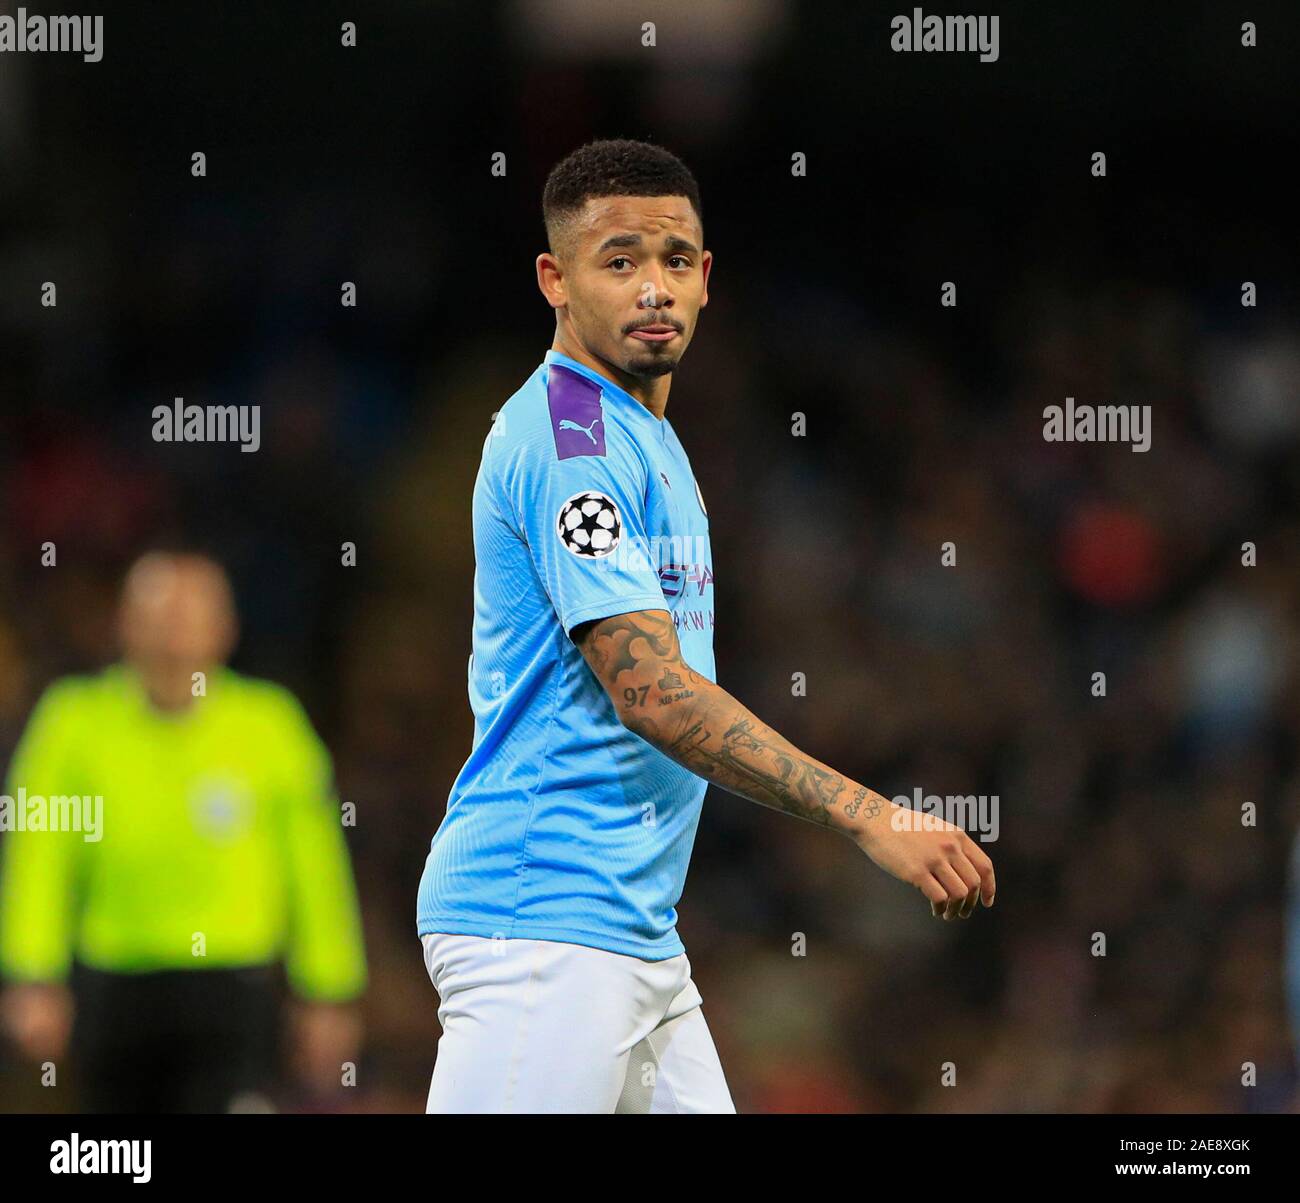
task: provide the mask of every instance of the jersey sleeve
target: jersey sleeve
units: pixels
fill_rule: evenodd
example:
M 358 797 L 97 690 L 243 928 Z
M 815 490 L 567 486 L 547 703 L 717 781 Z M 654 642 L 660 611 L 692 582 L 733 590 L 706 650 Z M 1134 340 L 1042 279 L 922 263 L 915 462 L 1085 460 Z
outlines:
M 283 766 L 283 817 L 289 910 L 289 930 L 285 956 L 286 974 L 296 995 L 307 1000 L 344 1001 L 356 997 L 365 988 L 367 973 L 359 903 L 334 784 L 330 754 L 297 700 L 287 693 L 278 694 L 278 750 Z
M 28 981 L 62 981 L 68 976 L 75 939 L 80 832 L 39 830 L 9 830 L 0 842 L 0 971 L 7 978 Z M 76 793 L 75 769 L 77 688 L 66 680 L 50 686 L 37 703 L 13 757 L 8 774 L 6 792 L 15 805 L 20 792 L 45 797 Z
M 611 423 L 604 431 L 599 401 L 571 421 L 581 429 L 557 431 L 561 421 L 552 410 L 550 423 L 530 432 L 520 447 L 507 483 L 511 507 L 540 580 L 566 633 L 583 622 L 626 612 L 666 608 L 646 527 L 647 468 L 631 436 Z M 582 442 L 588 431 L 601 435 L 589 448 Z

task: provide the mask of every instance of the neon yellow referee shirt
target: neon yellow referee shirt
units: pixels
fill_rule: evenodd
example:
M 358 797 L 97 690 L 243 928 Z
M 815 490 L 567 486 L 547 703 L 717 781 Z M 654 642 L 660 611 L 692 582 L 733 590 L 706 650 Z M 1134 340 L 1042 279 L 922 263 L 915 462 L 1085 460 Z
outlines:
M 222 669 L 209 675 L 206 694 L 177 716 L 152 709 L 134 670 L 117 664 L 92 677 L 67 677 L 52 684 L 40 699 L 14 755 L 6 785 L 7 827 L 0 843 L 0 973 L 21 981 L 64 980 L 73 957 L 96 969 L 119 972 L 244 967 L 284 960 L 290 985 L 302 998 L 343 1001 L 364 989 L 366 970 L 356 891 L 334 792 L 329 754 L 296 699 L 282 687 Z M 96 798 L 103 798 L 98 839 L 89 819 Z M 66 830 L 76 812 L 89 817 L 79 830 Z M 80 799 L 80 810 L 62 800 Z

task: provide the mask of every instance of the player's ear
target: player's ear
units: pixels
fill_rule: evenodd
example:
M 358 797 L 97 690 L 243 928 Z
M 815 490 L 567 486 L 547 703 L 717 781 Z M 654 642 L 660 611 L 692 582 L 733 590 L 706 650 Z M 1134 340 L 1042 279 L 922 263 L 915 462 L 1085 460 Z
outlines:
M 549 251 L 541 254 L 537 257 L 536 264 L 537 281 L 539 289 L 552 308 L 562 308 L 567 302 L 567 290 L 564 279 L 563 270 L 557 257 Z

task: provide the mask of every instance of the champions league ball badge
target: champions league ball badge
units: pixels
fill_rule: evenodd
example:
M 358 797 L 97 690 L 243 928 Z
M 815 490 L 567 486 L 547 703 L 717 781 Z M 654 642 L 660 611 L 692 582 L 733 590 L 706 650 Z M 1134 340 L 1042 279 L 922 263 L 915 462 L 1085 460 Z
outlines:
M 615 503 L 601 492 L 589 491 L 574 495 L 565 502 L 557 517 L 557 533 L 568 551 L 581 558 L 600 558 L 612 552 L 619 542 L 621 535 L 621 520 Z

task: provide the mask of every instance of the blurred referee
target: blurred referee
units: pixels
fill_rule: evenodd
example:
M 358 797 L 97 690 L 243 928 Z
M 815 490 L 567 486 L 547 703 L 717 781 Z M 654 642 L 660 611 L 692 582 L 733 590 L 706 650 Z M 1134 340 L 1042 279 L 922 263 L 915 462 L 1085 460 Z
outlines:
M 222 568 L 202 556 L 150 553 L 128 573 L 119 614 L 125 660 L 94 676 L 56 680 L 39 700 L 13 758 L 6 795 L 103 797 L 100 838 L 87 840 L 85 831 L 10 830 L 0 843 L 0 970 L 8 984 L 0 1000 L 0 1019 L 21 1052 L 36 1061 L 58 1061 L 71 1038 L 81 1111 L 209 1112 L 263 1108 L 276 1075 L 279 961 L 300 1004 L 294 1012 L 297 1069 L 314 1089 L 334 1088 L 360 1042 L 360 1020 L 351 1004 L 364 988 L 366 972 L 356 892 L 334 795 L 329 755 L 298 702 L 283 687 L 239 675 L 224 666 L 238 629 L 230 588 Z

